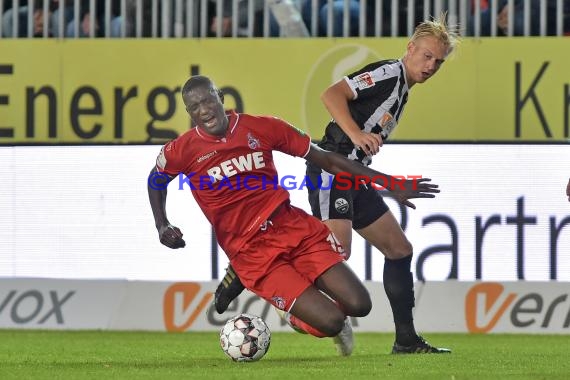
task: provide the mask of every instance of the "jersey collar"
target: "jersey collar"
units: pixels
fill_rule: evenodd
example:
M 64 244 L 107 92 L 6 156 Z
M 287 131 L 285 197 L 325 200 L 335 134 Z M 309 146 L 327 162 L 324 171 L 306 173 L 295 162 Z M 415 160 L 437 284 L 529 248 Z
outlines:
M 220 142 L 225 143 L 233 135 L 234 131 L 237 126 L 239 118 L 239 114 L 232 110 L 226 112 L 228 119 L 228 128 L 224 137 L 213 136 L 205 132 L 204 133 L 198 125 L 196 128 L 196 132 L 202 139 L 213 142 Z
M 410 91 L 410 88 L 407 81 L 407 75 L 405 66 L 403 62 L 403 59 L 398 59 L 398 61 L 400 64 L 402 68 L 404 80 L 406 86 Z

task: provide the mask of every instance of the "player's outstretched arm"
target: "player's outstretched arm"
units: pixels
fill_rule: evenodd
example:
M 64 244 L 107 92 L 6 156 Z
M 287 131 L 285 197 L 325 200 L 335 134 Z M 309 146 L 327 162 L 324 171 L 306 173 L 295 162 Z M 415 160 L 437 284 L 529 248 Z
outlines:
M 339 126 L 348 136 L 354 145 L 360 149 L 368 156 L 372 156 L 378 153 L 380 148 L 383 144 L 382 138 L 379 134 L 371 133 L 362 131 L 353 119 L 349 109 L 348 103 L 354 96 L 351 89 L 344 79 L 341 79 L 327 88 L 321 96 L 321 100 L 333 118 Z
M 361 164 L 348 159 L 337 153 L 324 150 L 312 143 L 309 152 L 305 157 L 306 160 L 318 166 L 328 172 L 335 175 L 341 173 L 352 176 L 352 180 L 360 183 L 364 183 L 374 181 L 380 188 L 384 188 L 390 191 L 390 195 L 399 202 L 411 208 L 415 209 L 415 205 L 409 201 L 409 199 L 418 198 L 435 198 L 435 193 L 439 193 L 438 185 L 430 183 L 431 179 L 425 178 L 405 179 L 399 178 L 379 172 Z
M 567 185 L 566 192 L 567 197 L 568 195 L 568 199 L 570 202 L 570 178 L 569 181 Z
M 163 173 L 159 173 L 155 166 L 149 174 L 147 186 L 150 204 L 155 221 L 155 225 L 159 234 L 159 238 L 161 243 L 166 246 L 173 249 L 182 248 L 185 246 L 185 242 L 182 238 L 183 235 L 180 229 L 170 224 L 167 218 L 166 213 L 167 185 L 173 178 Z

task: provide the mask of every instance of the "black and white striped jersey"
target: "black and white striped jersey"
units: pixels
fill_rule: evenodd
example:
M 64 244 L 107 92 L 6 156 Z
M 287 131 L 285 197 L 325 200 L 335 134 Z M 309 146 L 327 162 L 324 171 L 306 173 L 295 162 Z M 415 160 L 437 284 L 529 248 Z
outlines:
M 396 127 L 408 98 L 409 89 L 405 77 L 405 69 L 401 60 L 382 60 L 370 64 L 344 78 L 354 93 L 354 98 L 348 104 L 351 115 L 361 129 L 367 132 L 379 133 L 385 141 Z M 366 165 L 372 160 L 364 154 L 362 150 L 357 150 L 348 137 L 336 123 L 333 119 L 326 127 L 325 135 L 319 144 L 323 149 L 337 152 L 345 155 L 350 159 L 358 161 Z

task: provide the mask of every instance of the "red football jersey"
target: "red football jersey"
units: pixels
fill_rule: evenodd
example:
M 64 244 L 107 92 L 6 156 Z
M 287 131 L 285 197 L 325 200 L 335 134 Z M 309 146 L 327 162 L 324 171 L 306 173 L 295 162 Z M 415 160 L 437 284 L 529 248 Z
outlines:
M 157 169 L 172 176 L 178 176 L 182 172 L 187 178 L 178 177 L 175 181 L 181 181 L 184 188 L 189 188 L 201 209 L 214 228 L 219 243 L 229 257 L 233 256 L 260 227 L 280 204 L 289 199 L 289 193 L 279 185 L 280 181 L 273 160 L 272 150 L 276 150 L 293 156 L 304 157 L 309 151 L 311 142 L 310 137 L 281 119 L 269 116 L 256 116 L 228 112 L 229 124 L 225 137 L 221 138 L 209 135 L 198 127 L 193 128 L 174 140 L 164 145 L 157 159 Z

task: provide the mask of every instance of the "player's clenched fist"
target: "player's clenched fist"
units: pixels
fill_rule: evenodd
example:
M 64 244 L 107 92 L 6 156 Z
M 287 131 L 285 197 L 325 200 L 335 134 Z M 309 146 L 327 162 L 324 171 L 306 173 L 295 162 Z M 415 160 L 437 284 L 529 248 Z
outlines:
M 169 224 L 159 227 L 159 238 L 161 243 L 166 246 L 173 249 L 181 248 L 185 247 L 185 242 L 182 238 L 183 235 L 179 228 L 176 227 Z

